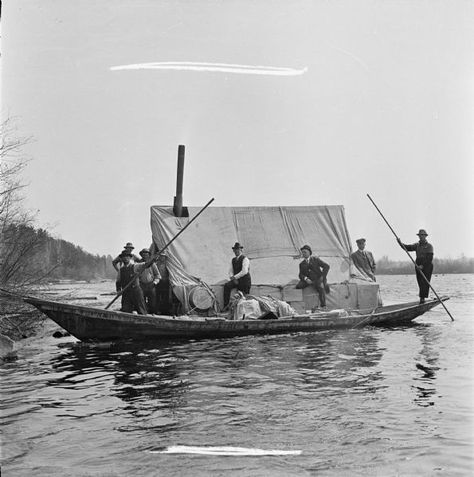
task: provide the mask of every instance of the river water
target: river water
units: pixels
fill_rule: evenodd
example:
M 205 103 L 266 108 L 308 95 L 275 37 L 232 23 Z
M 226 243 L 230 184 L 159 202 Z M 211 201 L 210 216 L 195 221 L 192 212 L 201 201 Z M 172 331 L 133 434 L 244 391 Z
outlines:
M 387 329 L 371 327 L 343 331 L 183 342 L 159 342 L 136 345 L 85 346 L 72 337 L 52 338 L 57 327 L 47 319 L 44 330 L 36 337 L 22 341 L 16 361 L 1 364 L 2 471 L 4 476 L 304 476 L 458 476 L 474 474 L 473 365 L 474 275 L 434 276 L 432 283 L 439 293 L 452 297 L 446 304 L 455 319 L 453 323 L 441 306 L 417 319 L 417 325 Z M 379 280 L 385 304 L 416 300 L 416 284 L 413 276 L 380 276 Z M 177 445 L 243 447 L 250 454 L 256 450 L 302 451 L 293 455 L 207 455 L 162 453 Z M 94 285 L 76 285 L 76 294 L 113 290 L 111 282 Z M 417 367 L 417 363 L 429 368 L 428 373 Z M 108 296 L 94 306 L 108 302 Z

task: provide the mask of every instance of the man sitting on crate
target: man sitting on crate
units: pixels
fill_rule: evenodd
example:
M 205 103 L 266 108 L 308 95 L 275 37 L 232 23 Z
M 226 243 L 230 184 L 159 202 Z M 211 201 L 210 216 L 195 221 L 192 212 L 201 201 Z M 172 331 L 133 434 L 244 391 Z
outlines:
M 309 285 L 313 286 L 318 293 L 321 308 L 326 308 L 326 292 L 329 288 L 327 284 L 327 276 L 330 266 L 319 258 L 312 255 L 312 251 L 310 245 L 305 245 L 300 249 L 304 260 L 299 265 L 299 282 L 296 286 L 297 289 L 302 289 L 308 287 Z
M 237 241 L 232 248 L 234 252 L 235 256 L 232 260 L 229 272 L 230 281 L 226 282 L 224 285 L 224 308 L 228 307 L 230 299 L 230 294 L 232 289 L 236 288 L 246 294 L 250 293 L 251 283 L 251 277 L 249 272 L 250 266 L 250 262 L 248 258 L 244 256 L 242 251 L 244 247 Z

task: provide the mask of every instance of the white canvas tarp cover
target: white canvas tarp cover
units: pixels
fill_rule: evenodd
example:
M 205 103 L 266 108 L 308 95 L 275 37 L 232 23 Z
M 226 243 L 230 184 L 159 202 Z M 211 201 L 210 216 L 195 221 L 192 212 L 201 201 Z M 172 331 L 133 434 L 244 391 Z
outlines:
M 351 250 L 350 239 L 346 224 L 343 206 L 306 206 L 304 207 L 211 207 L 205 210 L 166 250 L 170 280 L 173 285 L 187 285 L 196 283 L 194 276 L 211 285 L 222 283 L 228 280 L 228 271 L 233 254 L 232 247 L 235 242 L 240 242 L 244 247 L 243 253 L 250 259 L 250 271 L 253 284 L 265 284 L 284 285 L 298 278 L 301 246 L 307 244 L 311 246 L 314 253 L 331 266 L 328 276 L 328 283 L 339 283 L 350 278 L 350 256 Z M 151 226 L 154 245 L 161 250 L 201 209 L 189 206 L 189 217 L 178 218 L 174 216 L 172 206 L 151 206 Z

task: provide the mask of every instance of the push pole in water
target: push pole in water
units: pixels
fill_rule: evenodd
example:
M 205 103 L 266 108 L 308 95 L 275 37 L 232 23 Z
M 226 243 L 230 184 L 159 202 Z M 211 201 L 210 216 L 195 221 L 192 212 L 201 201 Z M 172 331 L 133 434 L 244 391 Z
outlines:
M 178 233 L 158 252 L 146 263 L 146 268 L 150 267 L 162 252 L 169 247 L 170 244 L 190 225 L 214 200 L 214 198 L 212 198 Z M 104 309 L 107 309 L 122 295 L 125 290 L 129 288 L 135 279 L 140 273 L 135 273 L 132 278 L 123 289 L 119 292 L 117 294 L 114 298 Z
M 415 266 L 415 267 L 428 285 L 435 295 L 438 300 L 444 308 L 447 313 L 453 322 L 454 319 L 445 305 L 431 284 L 422 271 L 418 266 L 413 258 L 403 245 L 402 249 L 403 248 Z M 367 196 L 381 216 L 397 240 L 397 241 L 401 241 L 400 240 L 396 233 L 384 216 L 368 193 Z

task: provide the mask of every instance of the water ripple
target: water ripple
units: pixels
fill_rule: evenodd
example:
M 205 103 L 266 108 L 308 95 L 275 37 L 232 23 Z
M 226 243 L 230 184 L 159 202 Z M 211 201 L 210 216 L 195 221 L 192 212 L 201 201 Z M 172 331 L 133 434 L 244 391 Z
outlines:
M 370 327 L 343 331 L 183 342 L 129 344 L 83 345 L 72 340 L 57 342 L 47 336 L 27 342 L 19 352 L 19 360 L 0 367 L 1 390 L 0 405 L 4 443 L 3 467 L 12 475 L 152 475 L 157 468 L 164 475 L 323 475 L 467 475 L 473 468 L 472 403 L 474 380 L 472 373 L 473 312 L 474 292 L 461 287 L 474 285 L 473 277 L 458 276 L 445 282 L 457 298 L 448 303 L 457 320 L 453 324 L 441 309 L 423 316 L 417 326 L 383 329 Z M 228 457 L 149 454 L 149 450 L 179 446 L 227 446 L 264 449 L 302 449 L 301 456 Z M 382 288 L 388 289 L 388 299 L 413 298 L 404 277 L 381 277 Z

